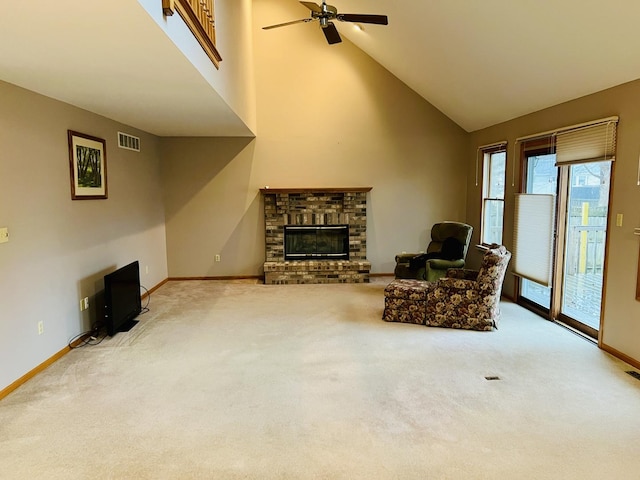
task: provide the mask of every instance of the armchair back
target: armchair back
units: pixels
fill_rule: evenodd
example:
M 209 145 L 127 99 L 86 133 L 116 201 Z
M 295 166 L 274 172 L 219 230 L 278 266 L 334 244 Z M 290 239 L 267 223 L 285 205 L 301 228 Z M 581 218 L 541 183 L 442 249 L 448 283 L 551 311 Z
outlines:
M 472 226 L 464 223 L 449 221 L 444 221 L 433 225 L 431 231 L 431 241 L 427 249 L 427 253 L 435 252 L 439 252 L 442 250 L 443 242 L 448 238 L 454 238 L 460 242 L 463 246 L 463 254 L 462 259 L 465 259 L 471 239 L 473 228 Z
M 424 279 L 428 281 L 435 281 L 445 276 L 448 268 L 461 268 L 465 266 L 465 261 L 473 230 L 472 226 L 464 223 L 447 221 L 433 225 L 431 232 L 432 240 L 428 247 L 427 252 L 438 251 L 443 251 L 447 241 L 452 238 L 456 240 L 458 244 L 458 248 L 462 248 L 458 258 L 436 259 L 431 259 L 427 260 L 425 266 Z
M 491 315 L 495 317 L 501 295 L 503 283 L 509 261 L 511 257 L 511 253 L 503 245 L 491 247 L 484 255 L 476 280 L 478 290 L 480 297 L 484 299 L 484 303 L 492 307 Z

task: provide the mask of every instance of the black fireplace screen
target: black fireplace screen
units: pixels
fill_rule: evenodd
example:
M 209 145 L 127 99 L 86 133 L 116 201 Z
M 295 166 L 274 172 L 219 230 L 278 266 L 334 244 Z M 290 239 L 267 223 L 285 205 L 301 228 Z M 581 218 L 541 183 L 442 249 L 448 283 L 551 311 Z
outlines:
M 285 226 L 284 236 L 285 250 L 285 260 L 322 259 L 330 259 L 349 260 L 349 240 L 348 225 L 313 225 L 311 226 Z

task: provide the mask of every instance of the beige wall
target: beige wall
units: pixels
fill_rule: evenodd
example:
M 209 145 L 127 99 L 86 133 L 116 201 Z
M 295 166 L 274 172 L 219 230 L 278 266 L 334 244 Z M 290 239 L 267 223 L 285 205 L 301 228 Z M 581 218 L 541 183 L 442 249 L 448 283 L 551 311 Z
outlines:
M 253 162 L 253 144 L 250 138 L 161 138 L 163 188 L 166 222 L 168 262 L 169 277 L 257 275 L 264 261 L 264 247 L 259 247 L 263 233 L 263 226 L 260 220 L 260 204 L 251 177 Z M 220 255 L 222 261 L 215 263 L 215 255 Z
M 336 187 L 373 186 L 368 201 L 368 256 L 374 272 L 393 272 L 395 253 L 425 249 L 432 223 L 443 219 L 460 220 L 465 217 L 465 184 L 464 159 L 468 140 L 465 132 L 348 41 L 329 47 L 317 25 L 299 25 L 268 31 L 260 30 L 265 19 L 275 22 L 298 18 L 304 12 L 297 3 L 278 0 L 254 1 L 254 40 L 257 99 L 258 137 L 252 141 L 237 139 L 195 139 L 173 138 L 162 140 L 162 167 L 165 198 L 169 276 L 259 275 L 264 261 L 264 224 L 259 187 Z M 221 254 L 221 263 L 214 262 L 215 254 Z
M 467 220 L 475 225 L 480 225 L 480 188 L 474 185 L 476 146 L 502 140 L 509 140 L 505 213 L 505 244 L 510 247 L 512 239 L 515 188 L 511 186 L 511 182 L 514 165 L 513 147 L 515 138 L 613 115 L 619 115 L 617 154 L 612 184 L 610 215 L 624 214 L 623 227 L 615 227 L 615 220 L 610 224 L 604 306 L 604 322 L 602 330 L 602 343 L 640 362 L 640 304 L 635 299 L 636 278 L 638 261 L 639 240 L 633 233 L 634 227 L 640 226 L 640 188 L 637 184 L 638 155 L 640 150 L 640 81 L 635 81 L 476 132 L 471 135 L 472 141 L 468 154 L 467 207 Z M 505 287 L 505 292 L 513 293 L 514 278 L 509 275 Z
M 251 0 L 215 0 L 216 24 L 223 26 L 216 30 L 216 47 L 223 59 L 218 70 L 214 66 L 189 29 L 177 13 L 169 17 L 163 15 L 161 0 L 137 0 L 140 4 L 174 43 L 191 63 L 195 66 L 202 76 L 231 108 L 229 114 L 238 116 L 249 129 L 241 134 L 249 136 L 256 130 L 255 91 L 252 56 L 251 15 Z
M 89 328 L 96 319 L 94 296 L 103 288 L 102 279 L 104 274 L 136 259 L 142 264 L 141 281 L 149 289 L 167 277 L 164 218 L 159 183 L 158 139 L 152 136 L 88 112 L 0 81 L 2 106 L 0 114 L 0 227 L 9 227 L 10 241 L 0 246 L 0 391 L 66 346 L 70 338 Z M 71 201 L 67 133 L 69 129 L 106 139 L 109 196 L 107 200 Z M 117 132 L 121 130 L 141 137 L 142 152 L 138 154 L 117 148 Z M 80 313 L 79 299 L 90 296 L 90 310 Z M 44 334 L 38 335 L 37 323 L 43 320 Z
M 216 45 L 223 57 L 223 63 L 215 75 L 213 85 L 216 90 L 245 122 L 248 127 L 255 133 L 256 127 L 255 93 L 253 55 L 253 47 L 251 30 L 252 22 L 252 0 L 215 0 L 215 6 L 216 24 L 226 26 L 216 30 Z

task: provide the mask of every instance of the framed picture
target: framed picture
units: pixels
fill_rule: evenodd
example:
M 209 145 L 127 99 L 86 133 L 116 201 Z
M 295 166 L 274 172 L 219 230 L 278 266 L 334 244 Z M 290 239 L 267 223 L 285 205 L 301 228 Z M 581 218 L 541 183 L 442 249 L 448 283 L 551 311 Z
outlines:
M 71 194 L 73 200 L 86 199 L 107 199 L 107 179 L 106 140 L 69 130 L 68 131 L 69 156 L 70 166 Z

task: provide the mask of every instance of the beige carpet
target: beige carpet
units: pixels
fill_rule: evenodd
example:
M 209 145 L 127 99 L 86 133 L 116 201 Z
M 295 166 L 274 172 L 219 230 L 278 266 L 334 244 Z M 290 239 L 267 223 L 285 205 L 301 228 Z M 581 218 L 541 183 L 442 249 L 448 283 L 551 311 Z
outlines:
M 191 479 L 640 479 L 640 457 L 636 452 L 640 431 L 640 382 L 624 372 L 631 368 L 601 351 L 587 341 L 516 306 L 505 302 L 500 331 L 479 333 L 381 322 L 385 278 L 366 285 L 267 286 L 248 282 L 169 282 L 151 297 L 150 311 L 130 333 L 121 333 L 95 347 L 76 349 L 0 402 L 0 479 Z M 485 376 L 499 376 L 500 380 L 487 381 Z

